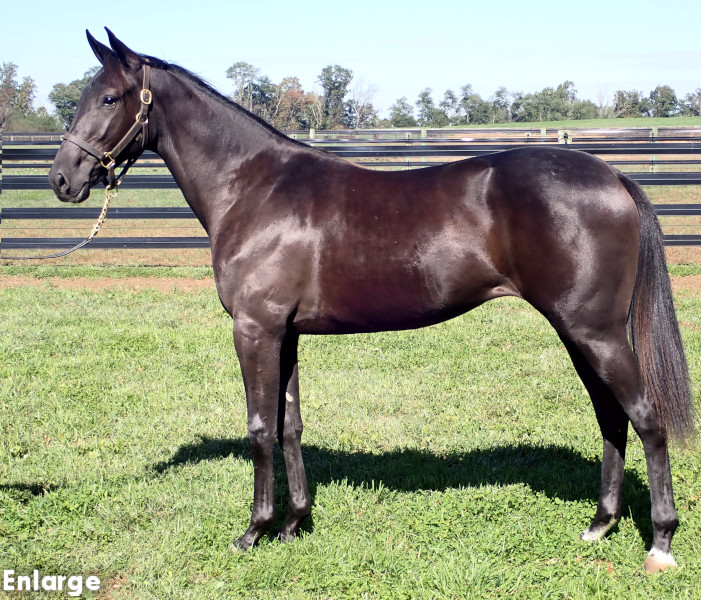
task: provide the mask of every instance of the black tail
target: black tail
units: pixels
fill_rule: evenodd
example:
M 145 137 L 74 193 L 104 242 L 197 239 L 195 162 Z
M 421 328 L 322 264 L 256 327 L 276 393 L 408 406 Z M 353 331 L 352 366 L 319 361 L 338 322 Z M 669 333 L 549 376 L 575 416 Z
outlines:
M 687 364 L 673 302 L 671 286 L 665 259 L 663 234 L 653 206 L 639 185 L 620 173 L 619 179 L 636 203 L 640 217 L 640 250 L 637 275 L 629 316 L 629 323 L 633 348 L 639 360 L 643 382 L 649 399 L 654 403 L 665 426 L 672 436 L 683 439 L 694 433 L 694 412 Z

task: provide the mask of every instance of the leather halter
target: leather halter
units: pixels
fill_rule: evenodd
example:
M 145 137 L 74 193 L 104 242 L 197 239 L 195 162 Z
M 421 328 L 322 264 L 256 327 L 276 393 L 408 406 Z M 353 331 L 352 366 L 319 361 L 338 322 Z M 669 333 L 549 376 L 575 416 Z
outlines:
M 145 147 L 147 136 L 148 116 L 153 97 L 150 87 L 150 66 L 144 62 L 142 67 L 143 73 L 143 83 L 140 95 L 141 106 L 134 123 L 126 133 L 111 150 L 104 152 L 87 142 L 70 133 L 64 133 L 63 140 L 72 143 L 96 158 L 107 171 L 108 190 L 116 188 L 128 170 L 137 159 L 135 158 L 128 159 L 126 164 L 119 176 L 115 176 L 116 159 L 136 138 L 140 132 L 142 149 Z

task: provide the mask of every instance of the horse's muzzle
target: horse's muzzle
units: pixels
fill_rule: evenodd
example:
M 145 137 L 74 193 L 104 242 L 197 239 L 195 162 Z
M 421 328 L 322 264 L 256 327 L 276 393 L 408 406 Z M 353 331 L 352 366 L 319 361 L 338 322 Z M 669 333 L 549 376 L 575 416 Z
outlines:
M 58 199 L 64 202 L 80 203 L 86 200 L 90 196 L 90 192 L 92 185 L 90 181 L 84 181 L 80 186 L 73 186 L 70 180 L 62 171 L 57 169 L 55 172 L 53 166 L 48 176 L 51 187 Z

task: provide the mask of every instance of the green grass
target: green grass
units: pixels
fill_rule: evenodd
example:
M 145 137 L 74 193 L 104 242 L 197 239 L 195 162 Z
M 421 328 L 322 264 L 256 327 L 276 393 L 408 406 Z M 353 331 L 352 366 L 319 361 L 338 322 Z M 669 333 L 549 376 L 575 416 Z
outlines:
M 109 266 L 87 265 L 63 265 L 21 264 L 10 266 L 0 266 L 0 273 L 9 276 L 27 276 L 40 280 L 56 277 L 66 279 L 82 278 L 87 279 L 117 279 L 134 277 L 159 278 L 169 277 L 180 278 L 206 279 L 214 276 L 212 267 L 153 266 Z M 694 268 L 691 264 L 688 268 Z
M 60 203 L 52 191 L 48 190 L 19 190 L 3 191 L 0 197 L 0 207 L 54 207 L 61 206 L 70 209 L 80 207 L 94 207 L 99 208 L 104 200 L 104 191 L 98 186 L 92 190 L 90 198 L 83 203 L 78 205 Z M 187 206 L 186 202 L 179 189 L 149 190 L 136 189 L 122 189 L 114 200 L 112 206 L 152 207 Z
M 640 569 L 651 539 L 645 464 L 640 442 L 631 434 L 625 492 L 625 515 L 617 529 L 601 543 L 587 545 L 577 537 L 593 515 L 597 495 L 601 441 L 588 398 L 555 334 L 540 315 L 519 301 L 498 300 L 451 322 L 423 330 L 372 335 L 303 338 L 300 359 L 305 432 L 303 450 L 315 507 L 301 539 L 284 545 L 267 536 L 251 553 L 232 553 L 228 546 L 246 527 L 252 499 L 252 466 L 247 442 L 243 390 L 231 340 L 231 324 L 213 293 L 62 290 L 39 278 L 36 285 L 0 290 L 0 568 L 26 572 L 97 574 L 103 583 L 102 598 L 123 599 L 512 598 L 701 598 L 701 465 L 697 448 L 672 450 L 673 478 L 681 525 L 673 546 L 680 568 L 674 573 L 646 577 Z M 676 298 L 697 398 L 701 373 L 701 300 L 688 294 Z M 281 515 L 287 501 L 282 461 L 277 455 L 276 504 Z

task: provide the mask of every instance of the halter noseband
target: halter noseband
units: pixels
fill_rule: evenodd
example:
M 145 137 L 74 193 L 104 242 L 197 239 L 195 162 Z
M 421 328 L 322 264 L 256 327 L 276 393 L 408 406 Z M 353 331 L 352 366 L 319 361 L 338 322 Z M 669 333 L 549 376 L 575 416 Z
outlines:
M 116 188 L 128 170 L 135 162 L 136 158 L 128 159 L 126 164 L 119 176 L 115 176 L 116 159 L 124 150 L 130 144 L 136 139 L 140 131 L 142 135 L 141 145 L 144 149 L 147 137 L 148 114 L 154 96 L 150 90 L 150 66 L 144 62 L 142 67 L 143 73 L 143 83 L 140 95 L 141 106 L 134 123 L 126 133 L 110 151 L 104 152 L 74 135 L 69 133 L 64 133 L 63 140 L 72 143 L 96 158 L 107 171 L 108 190 Z

